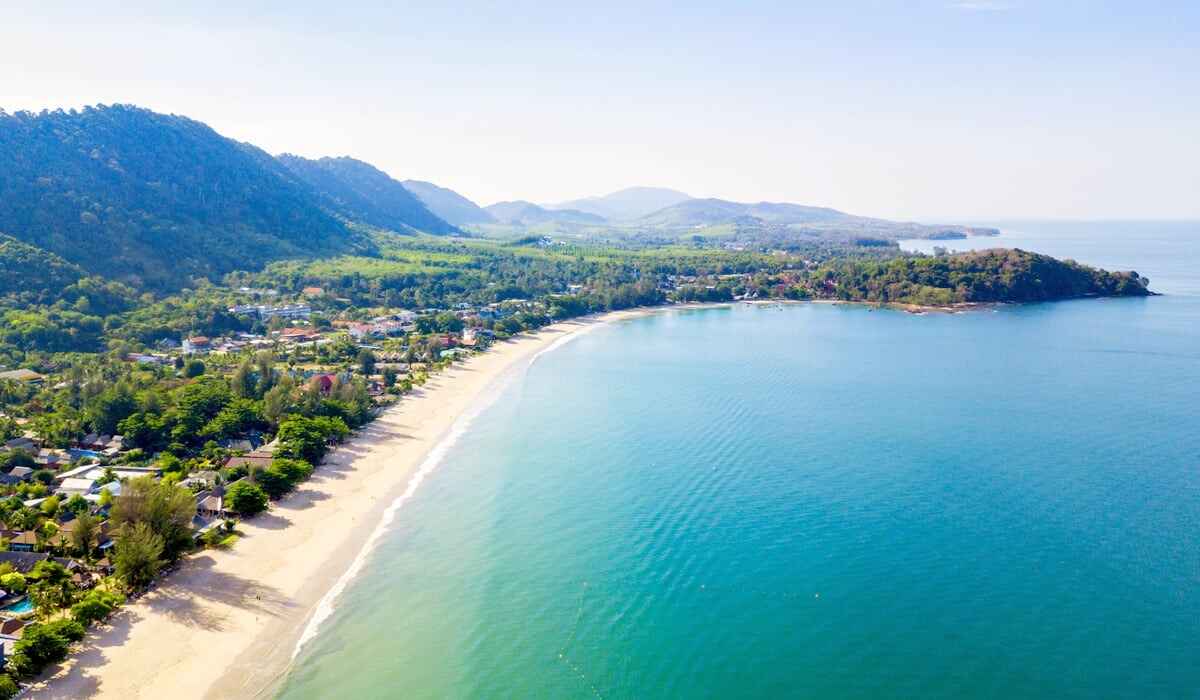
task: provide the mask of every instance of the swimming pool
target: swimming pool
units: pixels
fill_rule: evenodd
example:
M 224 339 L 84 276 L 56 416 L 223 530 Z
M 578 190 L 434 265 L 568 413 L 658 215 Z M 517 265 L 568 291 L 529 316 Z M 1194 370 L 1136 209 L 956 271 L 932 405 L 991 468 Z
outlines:
M 104 456 L 102 453 L 92 450 L 77 448 L 71 448 L 67 450 L 72 462 L 81 460 L 79 459 L 88 458 L 99 459 Z
M 18 613 L 24 613 L 32 611 L 33 607 L 32 600 L 28 597 L 26 597 L 21 600 L 13 604 L 0 608 L 0 612 Z

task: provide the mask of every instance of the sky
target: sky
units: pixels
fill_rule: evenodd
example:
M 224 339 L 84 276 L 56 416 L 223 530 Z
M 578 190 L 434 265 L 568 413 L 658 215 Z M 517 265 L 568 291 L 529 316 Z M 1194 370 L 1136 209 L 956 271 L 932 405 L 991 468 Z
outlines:
M 514 199 L 554 202 L 640 185 L 672 187 L 696 196 L 831 206 L 857 214 L 930 221 L 1018 218 L 1120 219 L 1200 217 L 1200 3 L 998 0 L 881 2 L 571 3 L 405 3 L 356 0 L 223 3 L 65 2 L 9 3 L 0 26 L 0 108 L 16 111 L 126 102 L 203 121 L 230 138 L 309 157 L 347 155 L 370 162 L 398 179 L 423 179 L 447 186 L 482 204 Z

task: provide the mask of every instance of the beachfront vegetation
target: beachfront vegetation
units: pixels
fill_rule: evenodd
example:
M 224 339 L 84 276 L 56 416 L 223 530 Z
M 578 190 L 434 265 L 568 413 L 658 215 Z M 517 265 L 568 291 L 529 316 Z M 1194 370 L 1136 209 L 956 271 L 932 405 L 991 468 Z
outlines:
M 22 638 L 15 643 L 14 652 L 8 662 L 8 670 L 19 678 L 30 678 L 40 673 L 47 665 L 59 662 L 66 658 L 71 644 L 80 641 L 87 631 L 81 623 L 64 618 L 50 622 L 29 625 L 23 629 Z
M 16 682 L 8 674 L 0 674 L 0 700 L 9 700 L 17 695 L 20 689 Z
M 86 627 L 105 619 L 119 607 L 124 601 L 124 597 L 115 592 L 99 590 L 90 590 L 83 597 L 70 608 L 70 613 L 73 620 Z
M 255 515 L 266 510 L 268 503 L 268 495 L 259 485 L 245 481 L 239 481 L 231 486 L 226 494 L 227 508 L 234 513 L 247 517 Z
M 164 558 L 165 546 L 163 537 L 157 533 L 146 522 L 140 522 L 123 529 L 115 544 L 114 565 L 116 577 L 129 589 L 138 589 L 146 586 L 153 580 L 166 562 Z

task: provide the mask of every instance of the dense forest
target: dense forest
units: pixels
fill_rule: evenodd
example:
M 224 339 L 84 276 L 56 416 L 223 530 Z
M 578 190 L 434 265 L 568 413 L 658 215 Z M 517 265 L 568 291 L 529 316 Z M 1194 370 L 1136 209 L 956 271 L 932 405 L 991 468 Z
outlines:
M 346 157 L 312 160 L 289 154 L 284 154 L 279 157 L 280 162 L 296 176 L 317 191 L 327 206 L 349 220 L 400 233 L 419 231 L 439 235 L 460 233 L 456 228 L 434 214 L 399 182 L 367 163 Z
M 1148 280 L 1134 272 L 1125 273 L 1109 272 L 1039 254 L 1018 250 L 996 249 L 961 254 L 930 257 L 900 256 L 884 261 L 853 259 L 836 261 L 822 268 L 818 277 L 834 281 L 833 293 L 838 299 L 861 301 L 940 305 L 960 303 L 1009 302 L 1033 302 L 1092 296 L 1144 296 L 1149 294 Z
M 217 278 L 232 270 L 258 267 L 269 260 L 370 250 L 370 239 L 347 228 L 310 190 L 269 154 L 226 138 L 199 122 L 124 105 L 71 111 L 0 114 L 0 231 L 53 253 L 93 273 L 152 288 L 179 288 L 195 277 Z

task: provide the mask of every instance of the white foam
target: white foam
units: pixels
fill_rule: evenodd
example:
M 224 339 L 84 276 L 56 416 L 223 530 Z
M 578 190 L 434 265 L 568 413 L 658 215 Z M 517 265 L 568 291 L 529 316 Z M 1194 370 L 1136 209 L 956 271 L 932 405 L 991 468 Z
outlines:
M 463 414 L 455 421 L 442 439 L 431 449 L 412 476 L 403 493 L 392 502 L 383 513 L 380 521 L 348 568 L 318 603 L 309 621 L 294 647 L 290 660 L 294 661 L 306 644 L 316 637 L 322 624 L 332 615 L 338 598 L 363 568 L 402 506 L 416 491 L 427 475 L 434 470 L 453 446 L 466 431 L 472 421 L 498 398 L 515 373 L 507 372 L 497 381 L 498 386 L 493 385 L 495 390 L 483 393 L 491 400 L 477 403 L 473 409 Z M 598 324 L 593 324 L 576 330 L 558 339 L 532 356 L 527 367 L 531 366 L 539 357 L 562 347 L 576 337 L 595 328 Z
M 534 354 L 530 359 L 528 366 L 532 366 L 542 355 L 555 351 L 575 339 L 594 330 L 603 324 L 594 322 L 581 328 L 576 329 L 564 336 L 557 339 L 547 347 Z

